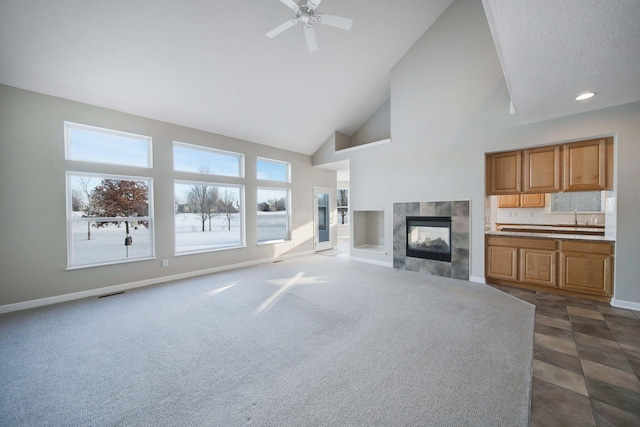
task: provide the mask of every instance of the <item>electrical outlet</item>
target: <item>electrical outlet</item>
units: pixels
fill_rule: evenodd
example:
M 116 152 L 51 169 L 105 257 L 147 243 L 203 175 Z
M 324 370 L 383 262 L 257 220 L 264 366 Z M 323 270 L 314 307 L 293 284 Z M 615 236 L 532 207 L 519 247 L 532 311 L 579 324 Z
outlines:
M 168 259 L 164 259 L 163 261 L 162 259 L 162 266 L 164 267 L 168 267 L 169 263 Z

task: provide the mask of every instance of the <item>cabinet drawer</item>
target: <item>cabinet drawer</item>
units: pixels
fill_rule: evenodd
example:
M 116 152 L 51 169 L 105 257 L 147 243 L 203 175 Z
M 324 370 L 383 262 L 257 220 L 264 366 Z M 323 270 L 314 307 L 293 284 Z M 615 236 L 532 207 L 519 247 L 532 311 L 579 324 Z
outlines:
M 490 236 L 486 236 L 487 244 L 491 246 L 506 246 L 513 247 L 534 249 L 555 250 L 557 245 L 556 240 L 543 238 L 539 239 L 512 237 Z
M 569 240 L 562 240 L 561 245 L 562 251 L 571 252 L 577 252 L 594 254 L 598 254 L 609 255 L 613 254 L 613 244 L 606 242 L 592 242 Z

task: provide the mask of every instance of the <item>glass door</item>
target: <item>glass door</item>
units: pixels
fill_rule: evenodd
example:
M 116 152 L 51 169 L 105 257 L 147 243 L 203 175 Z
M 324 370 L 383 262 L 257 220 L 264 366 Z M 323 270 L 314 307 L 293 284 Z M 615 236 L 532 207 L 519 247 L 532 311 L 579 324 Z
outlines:
M 333 207 L 332 195 L 335 195 L 335 190 L 327 188 L 322 188 L 316 187 L 314 190 L 314 248 L 316 252 L 333 248 L 332 237 L 332 223 L 333 218 L 332 205 Z

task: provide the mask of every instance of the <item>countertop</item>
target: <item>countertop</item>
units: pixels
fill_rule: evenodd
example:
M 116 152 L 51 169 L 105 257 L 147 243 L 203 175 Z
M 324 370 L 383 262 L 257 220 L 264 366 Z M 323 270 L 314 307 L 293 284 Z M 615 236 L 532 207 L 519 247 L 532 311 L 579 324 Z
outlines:
M 598 242 L 614 242 L 614 240 L 605 236 L 591 235 L 569 234 L 546 233 L 536 232 L 499 231 L 490 231 L 485 233 L 485 235 L 511 237 L 520 237 L 546 239 L 592 241 Z
M 538 225 L 516 224 L 511 225 L 507 224 L 501 224 L 500 228 L 504 230 L 507 229 L 533 229 L 538 230 L 561 231 L 565 232 L 568 231 L 602 233 L 604 232 L 604 227 L 573 226 L 567 225 Z

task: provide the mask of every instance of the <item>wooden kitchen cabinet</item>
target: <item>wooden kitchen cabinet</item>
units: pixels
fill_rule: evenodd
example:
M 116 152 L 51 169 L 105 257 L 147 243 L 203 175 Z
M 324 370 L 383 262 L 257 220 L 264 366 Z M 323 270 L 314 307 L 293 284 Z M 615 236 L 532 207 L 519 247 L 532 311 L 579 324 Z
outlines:
M 525 208 L 541 207 L 545 207 L 545 194 L 517 194 L 513 195 L 500 195 L 498 201 L 498 208 L 516 208 L 520 207 Z
M 557 145 L 556 146 L 544 147 L 523 150 L 523 188 L 524 192 L 534 193 L 557 192 L 562 190 L 561 171 L 561 146 Z
M 487 235 L 486 240 L 485 275 L 487 284 L 505 285 L 594 299 L 608 302 L 613 292 L 613 271 L 614 243 L 583 240 L 564 240 L 560 238 L 528 238 L 516 236 Z
M 613 137 L 604 138 L 515 151 L 487 154 L 486 159 L 487 166 L 486 187 L 487 195 L 509 195 L 559 192 L 564 191 L 597 191 L 613 189 Z
M 557 255 L 555 250 L 534 249 L 522 248 L 520 250 L 521 272 L 520 281 L 539 285 L 547 287 L 556 287 L 557 283 Z
M 522 182 L 522 156 L 521 151 L 513 151 L 511 152 L 499 153 L 490 155 L 488 159 L 488 177 L 489 189 L 491 194 L 515 194 L 522 191 L 521 180 Z
M 613 244 L 606 242 L 594 242 L 562 241 L 560 285 L 561 289 L 608 296 L 612 295 L 613 267 Z
M 514 195 L 500 195 L 498 198 L 498 207 L 501 208 L 515 208 L 520 207 L 520 197 L 519 193 Z
M 520 207 L 526 208 L 529 207 L 545 207 L 545 194 L 520 194 Z
M 494 278 L 514 281 L 518 280 L 518 249 L 514 247 L 488 246 L 487 251 L 487 276 Z
M 607 139 L 598 139 L 563 145 L 564 173 L 564 178 L 563 187 L 565 191 L 603 190 L 607 188 Z

